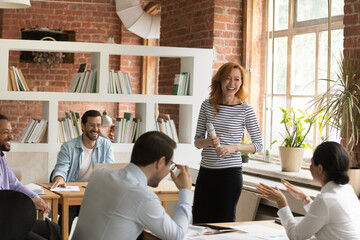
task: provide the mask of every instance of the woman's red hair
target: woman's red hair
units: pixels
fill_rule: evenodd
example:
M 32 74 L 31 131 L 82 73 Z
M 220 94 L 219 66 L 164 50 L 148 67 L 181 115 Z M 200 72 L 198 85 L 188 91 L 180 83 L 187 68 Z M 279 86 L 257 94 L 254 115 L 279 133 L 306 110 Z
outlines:
M 230 74 L 233 69 L 239 69 L 241 74 L 241 85 L 238 91 L 235 95 L 236 99 L 237 97 L 241 103 L 245 102 L 248 96 L 248 91 L 247 93 L 246 85 L 245 72 L 243 68 L 240 64 L 232 62 L 229 62 L 222 65 L 217 72 L 213 77 L 211 83 L 211 88 L 209 100 L 210 104 L 215 108 L 216 112 L 217 115 L 219 111 L 219 104 L 221 104 L 223 95 L 221 87 L 221 82 L 225 80 Z

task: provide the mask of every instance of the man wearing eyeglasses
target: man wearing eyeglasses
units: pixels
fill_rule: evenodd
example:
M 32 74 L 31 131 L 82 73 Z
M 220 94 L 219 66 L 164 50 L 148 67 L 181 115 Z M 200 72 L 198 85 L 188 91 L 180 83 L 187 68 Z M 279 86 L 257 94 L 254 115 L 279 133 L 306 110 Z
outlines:
M 62 145 L 57 157 L 57 162 L 51 176 L 52 183 L 51 188 L 62 187 L 66 187 L 66 182 L 85 182 L 89 180 L 94 168 L 94 164 L 99 163 L 114 163 L 114 157 L 112 145 L 109 139 L 100 136 L 100 129 L 102 121 L 100 112 L 96 110 L 88 110 L 83 115 L 81 119 L 81 123 L 83 134 L 66 142 Z M 73 221 L 80 211 L 80 206 L 69 206 L 69 219 L 68 228 L 70 233 Z M 60 213 L 59 225 L 61 226 L 62 221 L 61 220 L 62 217 Z M 59 211 L 61 214 L 61 205 L 59 205 Z
M 78 221 L 72 240 L 107 240 L 136 239 L 142 232 L 145 227 L 157 236 L 162 239 L 172 240 L 173 239 L 183 239 L 187 231 L 192 215 L 193 192 L 191 191 L 192 181 L 187 166 L 178 165 L 173 162 L 174 149 L 176 148 L 176 143 L 164 133 L 153 131 L 141 135 L 134 145 L 131 157 L 131 163 L 123 169 L 117 170 L 113 170 L 106 168 L 101 168 L 91 177 L 84 196 Z M 157 187 L 159 183 L 169 172 L 174 182 L 179 190 L 179 198 L 174 219 L 171 219 L 162 206 L 160 201 L 156 194 L 146 186 Z M 181 172 L 176 176 L 173 171 L 177 167 Z

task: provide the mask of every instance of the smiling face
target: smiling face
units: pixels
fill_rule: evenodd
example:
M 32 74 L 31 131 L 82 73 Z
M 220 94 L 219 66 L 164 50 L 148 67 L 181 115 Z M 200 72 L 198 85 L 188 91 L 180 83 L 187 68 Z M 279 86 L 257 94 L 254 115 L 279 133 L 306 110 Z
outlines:
M 101 121 L 101 117 L 99 116 L 95 117 L 88 117 L 87 120 L 86 125 L 82 124 L 82 127 L 84 135 L 90 140 L 92 141 L 96 141 L 98 138 L 100 134 Z
M 233 97 L 239 90 L 242 84 L 241 73 L 239 69 L 237 68 L 233 68 L 230 73 L 225 79 L 221 81 L 221 86 L 222 92 L 224 97 Z
M 13 138 L 12 132 L 12 128 L 10 122 L 7 120 L 4 119 L 0 120 L 0 151 L 10 151 L 11 147 L 11 143 L 10 142 Z

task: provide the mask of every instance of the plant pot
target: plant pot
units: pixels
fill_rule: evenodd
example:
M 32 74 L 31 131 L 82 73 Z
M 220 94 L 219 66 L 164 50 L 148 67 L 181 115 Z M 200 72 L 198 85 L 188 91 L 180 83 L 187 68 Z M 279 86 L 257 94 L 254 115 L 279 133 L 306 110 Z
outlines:
M 279 149 L 281 165 L 281 168 L 283 172 L 297 172 L 300 170 L 303 159 L 304 152 L 304 148 L 300 147 L 286 147 L 280 146 Z
M 242 163 L 248 163 L 249 157 L 250 156 L 245 155 L 241 155 L 242 161 Z
M 348 170 L 348 174 L 350 179 L 349 182 L 349 184 L 353 187 L 355 192 L 358 198 L 360 195 L 360 169 L 356 168 L 352 168 Z

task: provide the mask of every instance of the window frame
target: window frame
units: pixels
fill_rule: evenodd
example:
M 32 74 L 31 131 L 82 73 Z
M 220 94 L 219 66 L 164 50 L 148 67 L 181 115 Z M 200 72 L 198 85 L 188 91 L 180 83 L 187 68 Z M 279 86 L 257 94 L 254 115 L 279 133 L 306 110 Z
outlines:
M 265 60 L 266 64 L 266 70 L 271 67 L 273 70 L 274 62 L 274 39 L 283 37 L 287 37 L 287 55 L 286 78 L 286 87 L 285 94 L 274 93 L 273 86 L 273 71 L 271 71 L 272 75 L 266 74 L 264 121 L 264 143 L 265 149 L 271 149 L 271 142 L 279 139 L 273 139 L 272 125 L 274 111 L 273 104 L 273 97 L 285 97 L 286 101 L 286 107 L 291 107 L 291 103 L 294 98 L 308 97 L 316 97 L 319 93 L 318 86 L 319 66 L 320 33 L 325 31 L 328 32 L 329 28 L 328 18 L 324 18 L 297 22 L 297 4 L 298 0 L 289 0 L 288 13 L 288 29 L 274 30 L 275 26 L 275 18 L 271 19 L 273 29 L 269 29 L 269 19 L 271 15 L 269 11 L 270 1 L 274 4 L 276 0 L 266 0 L 267 4 L 267 32 L 266 47 L 269 48 L 269 42 L 272 42 L 271 49 L 271 56 L 267 55 L 270 51 L 266 50 L 266 56 Z M 308 34 L 313 32 L 315 35 L 315 77 L 314 75 L 315 84 L 314 95 L 310 94 L 291 94 L 292 72 L 292 50 L 293 38 L 297 35 Z M 343 19 L 343 15 L 331 17 L 331 26 L 330 31 L 341 29 L 344 29 Z M 319 131 L 313 131 L 314 146 L 320 143 Z M 330 76 L 329 64 L 327 70 L 327 75 Z M 269 93 L 267 84 L 271 84 L 270 91 Z M 330 61 L 331 56 L 327 55 L 327 59 Z M 275 14 L 275 10 L 273 6 L 272 14 Z M 270 66 L 268 65 L 269 61 L 271 57 L 271 62 Z M 325 128 L 328 135 L 329 128 Z

